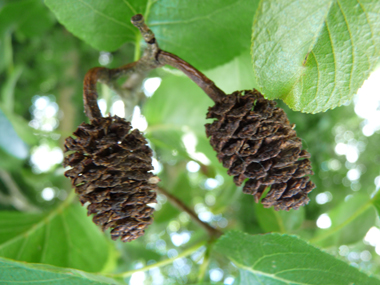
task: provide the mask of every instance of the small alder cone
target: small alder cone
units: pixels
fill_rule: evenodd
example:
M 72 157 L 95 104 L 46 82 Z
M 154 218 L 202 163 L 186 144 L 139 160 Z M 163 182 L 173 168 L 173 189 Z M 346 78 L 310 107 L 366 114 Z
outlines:
M 308 194 L 315 186 L 306 175 L 313 174 L 309 160 L 310 154 L 302 149 L 302 143 L 291 126 L 283 109 L 277 107 L 274 101 L 267 100 L 256 90 L 247 90 L 245 91 L 237 91 L 225 97 L 208 111 L 207 118 L 217 118 L 212 124 L 206 124 L 206 133 L 214 150 L 218 153 L 217 157 L 224 167 L 228 168 L 228 174 L 234 177 L 235 184 L 239 186 L 246 180 L 243 190 L 244 193 L 253 195 L 257 203 L 267 187 L 271 186 L 270 190 L 261 201 L 265 208 L 273 206 L 275 210 L 285 210 L 296 209 L 309 202 Z
M 152 170 L 152 152 L 142 134 L 136 129 L 131 131 L 131 124 L 123 119 L 116 116 L 94 119 L 90 124 L 82 123 L 74 133 L 75 138 L 68 137 L 65 142 L 65 150 L 67 154 L 64 160 L 64 166 L 69 166 L 73 168 L 65 172 L 65 176 L 69 177 L 82 204 L 88 203 L 88 215 L 95 214 L 93 218 L 94 223 L 101 226 L 103 230 L 111 228 L 111 236 L 114 241 L 120 236 L 122 241 L 131 241 L 144 234 L 144 229 L 153 222 L 152 214 L 154 210 L 146 204 L 156 203 L 156 183 L 160 180 L 148 171 Z

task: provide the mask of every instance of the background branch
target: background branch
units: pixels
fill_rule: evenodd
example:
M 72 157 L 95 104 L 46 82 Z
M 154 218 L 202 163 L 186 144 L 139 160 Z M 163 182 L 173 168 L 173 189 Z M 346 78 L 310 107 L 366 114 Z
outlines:
M 208 233 L 211 238 L 216 238 L 220 237 L 223 233 L 219 230 L 200 220 L 198 216 L 193 210 L 188 207 L 180 200 L 165 190 L 165 189 L 158 187 L 158 192 L 166 196 L 170 203 L 182 211 L 186 212 L 191 218 L 194 221 L 204 229 Z
M 35 206 L 30 203 L 25 197 L 19 189 L 16 183 L 8 172 L 4 170 L 0 170 L 0 178 L 9 191 L 9 196 L 3 195 L 0 196 L 1 200 L 4 201 L 10 202 L 17 210 L 22 211 L 35 212 L 39 212 L 40 210 Z
M 169 65 L 180 70 L 201 88 L 213 101 L 218 102 L 224 98 L 225 93 L 220 89 L 208 78 L 202 73 L 184 60 L 173 54 L 160 50 L 154 34 L 145 23 L 142 15 L 138 14 L 132 17 L 131 22 L 139 29 L 142 36 L 147 44 L 144 54 L 140 59 L 132 63 L 122 66 L 118 68 L 110 69 L 103 67 L 97 67 L 89 70 L 86 75 L 84 81 L 84 88 L 83 93 L 85 109 L 86 114 L 90 120 L 101 117 L 101 113 L 97 103 L 98 94 L 96 88 L 96 82 L 100 82 L 106 84 L 123 98 L 128 98 L 136 93 L 137 88 L 141 87 L 142 80 L 146 77 L 150 70 L 167 65 Z M 126 76 L 130 74 L 130 79 L 124 84 L 123 88 L 118 87 L 116 80 L 122 76 Z

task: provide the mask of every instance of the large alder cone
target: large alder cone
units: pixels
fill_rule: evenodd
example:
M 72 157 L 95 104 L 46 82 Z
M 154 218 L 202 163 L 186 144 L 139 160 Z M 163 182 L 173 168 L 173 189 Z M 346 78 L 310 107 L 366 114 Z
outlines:
M 144 234 L 144 229 L 153 222 L 152 214 L 154 209 L 147 205 L 156 202 L 156 183 L 160 180 L 149 171 L 153 169 L 152 164 L 152 152 L 142 134 L 136 129 L 131 131 L 131 124 L 123 119 L 116 116 L 115 117 L 97 118 L 91 121 L 91 124 L 82 123 L 74 133 L 75 138 L 69 136 L 65 142 L 65 150 L 67 155 L 64 160 L 64 166 L 69 166 L 73 168 L 65 172 L 65 176 L 69 176 L 82 204 L 88 203 L 88 215 L 95 214 L 92 220 L 104 230 L 111 228 L 111 236 L 114 241 L 120 236 L 122 241 L 131 241 Z
M 218 119 L 210 124 L 206 124 L 206 133 L 214 150 L 218 153 L 217 157 L 224 167 L 228 168 L 228 174 L 234 177 L 235 184 L 239 186 L 246 180 L 243 190 L 244 193 L 253 195 L 258 203 L 267 187 L 271 187 L 265 198 L 260 201 L 266 207 L 273 206 L 275 210 L 285 210 L 296 209 L 309 202 L 308 193 L 316 187 L 307 175 L 312 174 L 309 152 L 302 150 L 302 142 L 290 124 L 284 110 L 277 107 L 275 102 L 266 99 L 256 90 L 247 90 L 245 91 L 238 91 L 226 96 L 209 109 L 206 117 Z

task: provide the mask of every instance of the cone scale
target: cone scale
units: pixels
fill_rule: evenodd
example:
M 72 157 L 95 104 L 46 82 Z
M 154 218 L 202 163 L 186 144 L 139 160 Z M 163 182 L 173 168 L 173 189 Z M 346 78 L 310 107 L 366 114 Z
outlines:
M 73 186 L 82 204 L 88 203 L 88 215 L 94 214 L 93 221 L 104 230 L 111 228 L 111 237 L 115 240 L 120 237 L 122 241 L 131 241 L 143 235 L 146 227 L 153 222 L 152 214 L 154 209 L 147 205 L 156 202 L 156 183 L 160 180 L 148 171 L 152 170 L 152 152 L 143 136 L 137 129 L 133 130 L 130 123 L 121 118 L 116 116 L 112 117 L 98 118 L 92 120 L 90 124 L 82 123 L 74 133 L 74 137 L 68 137 L 65 142 L 66 157 L 63 164 L 72 168 L 65 172 L 65 176 L 70 178 Z
M 306 175 L 313 174 L 309 158 L 309 153 L 302 149 L 302 140 L 298 138 L 283 109 L 276 107 L 276 102 L 265 99 L 257 90 L 247 90 L 245 91 L 238 91 L 226 96 L 208 109 L 207 118 L 216 120 L 212 123 L 206 125 L 206 134 L 210 139 L 210 143 L 216 152 L 219 160 L 228 170 L 228 174 L 234 177 L 235 185 L 240 186 L 245 182 L 243 189 L 244 193 L 253 195 L 258 203 L 266 188 L 270 187 L 269 193 L 260 201 L 266 207 L 272 207 L 276 210 L 284 210 L 297 209 L 309 202 L 308 194 L 315 186 Z

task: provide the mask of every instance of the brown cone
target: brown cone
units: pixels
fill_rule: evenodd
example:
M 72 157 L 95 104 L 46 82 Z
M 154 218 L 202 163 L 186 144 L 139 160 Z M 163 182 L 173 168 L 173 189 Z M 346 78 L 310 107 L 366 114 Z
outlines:
M 111 236 L 114 241 L 120 236 L 122 241 L 131 241 L 144 234 L 144 229 L 153 221 L 152 214 L 154 210 L 146 204 L 156 202 L 155 184 L 160 180 L 148 171 L 152 170 L 152 150 L 146 145 L 146 141 L 142 134 L 136 129 L 132 131 L 130 123 L 121 118 L 116 117 L 99 118 L 94 120 L 89 124 L 82 123 L 74 133 L 76 138 L 68 137 L 65 142 L 65 148 L 67 155 L 64 161 L 64 166 L 69 166 L 73 168 L 65 172 L 65 176 L 69 176 L 82 204 L 89 202 L 88 208 L 88 215 L 95 214 L 92 220 L 104 230 L 111 228 Z
M 239 186 L 246 181 L 242 192 L 253 195 L 257 203 L 267 187 L 272 186 L 266 197 L 261 201 L 265 208 L 273 206 L 275 210 L 283 210 L 296 209 L 309 202 L 308 194 L 315 186 L 306 175 L 312 174 L 308 151 L 302 150 L 302 143 L 291 126 L 283 109 L 277 107 L 274 101 L 267 100 L 256 90 L 247 90 L 245 91 L 237 91 L 227 96 L 210 108 L 206 118 L 217 118 L 212 124 L 206 124 L 206 131 L 207 137 L 211 137 L 210 142 L 214 150 L 218 153 L 217 157 L 224 167 L 228 168 L 228 174 L 234 177 L 235 184 Z

